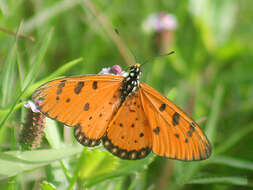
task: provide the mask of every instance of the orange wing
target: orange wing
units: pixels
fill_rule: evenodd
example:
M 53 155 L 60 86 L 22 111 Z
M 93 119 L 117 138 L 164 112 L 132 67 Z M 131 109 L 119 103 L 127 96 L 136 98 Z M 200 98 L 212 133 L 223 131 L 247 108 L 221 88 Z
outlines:
M 141 82 L 141 88 L 139 89 L 142 103 L 146 116 L 148 119 L 152 132 L 152 151 L 158 155 L 180 160 L 187 160 L 185 161 L 207 159 L 211 154 L 211 145 L 205 135 L 199 127 L 194 121 L 172 102 L 166 98 L 158 92 L 149 86 Z
M 150 153 L 151 149 L 151 133 L 147 118 L 144 113 L 143 107 L 141 106 L 141 102 L 140 97 L 138 92 L 136 92 L 135 95 L 131 95 L 127 97 L 110 123 L 105 137 L 103 138 L 103 142 L 106 149 L 107 149 L 113 154 L 123 159 L 128 159 L 133 160 L 140 159 L 146 157 Z
M 74 133 L 77 140 L 82 144 L 88 146 L 94 146 L 99 144 L 102 137 L 105 133 L 107 127 L 115 111 L 117 110 L 120 103 L 120 90 L 121 82 L 125 78 L 121 76 L 105 75 L 91 75 L 89 76 L 73 77 L 58 79 L 47 83 L 38 88 L 33 95 L 32 98 L 34 102 L 42 101 L 38 108 L 42 113 L 51 118 L 63 123 L 68 126 L 75 126 L 75 131 Z

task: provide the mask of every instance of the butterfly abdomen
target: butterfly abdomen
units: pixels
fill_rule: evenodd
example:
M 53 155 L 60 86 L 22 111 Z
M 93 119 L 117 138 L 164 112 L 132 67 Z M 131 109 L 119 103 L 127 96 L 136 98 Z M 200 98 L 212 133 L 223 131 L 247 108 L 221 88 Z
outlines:
M 122 83 L 121 92 L 121 103 L 123 103 L 128 95 L 130 95 L 134 93 L 139 87 L 139 78 L 141 74 L 141 69 L 139 64 L 136 64 L 130 67 L 130 71 L 127 77 L 125 77 Z

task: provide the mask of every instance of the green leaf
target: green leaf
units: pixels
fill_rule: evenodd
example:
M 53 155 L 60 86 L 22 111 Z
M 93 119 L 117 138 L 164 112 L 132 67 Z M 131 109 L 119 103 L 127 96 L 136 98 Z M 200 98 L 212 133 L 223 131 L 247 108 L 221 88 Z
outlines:
M 57 188 L 52 184 L 46 181 L 43 181 L 40 186 L 41 186 L 42 190 L 57 190 Z
M 131 161 L 132 160 L 121 160 L 119 161 L 119 165 L 112 171 L 99 175 L 97 175 L 93 177 L 88 180 L 86 180 L 85 187 L 90 187 L 105 180 L 122 176 L 127 176 L 125 175 L 133 174 L 136 172 L 142 171 L 148 168 L 148 165 L 152 162 L 154 157 L 153 155 L 149 155 L 148 157 L 144 159 Z
M 234 133 L 230 136 L 222 143 L 216 148 L 214 153 L 216 154 L 220 154 L 228 150 L 232 147 L 238 143 L 246 136 L 251 132 L 253 131 L 253 125 L 251 124 L 249 125 L 247 125 L 239 130 L 238 129 L 236 133 Z
M 1 85 L 1 90 L 2 98 L 1 102 L 2 106 L 6 106 L 8 103 L 13 92 L 14 73 L 17 59 L 16 50 L 16 44 L 17 46 L 16 42 L 9 51 L 7 56 L 6 61 L 3 66 L 1 74 L 1 81 L 0 79 Z
M 244 186 L 253 187 L 252 183 L 245 177 L 237 177 L 231 176 L 233 177 L 212 177 L 196 179 L 192 180 L 188 183 L 186 184 L 227 184 L 239 186 Z
M 212 144 L 213 141 L 214 142 L 216 135 L 218 124 L 219 119 L 220 115 L 220 111 L 222 104 L 224 93 L 224 89 L 222 84 L 219 84 L 216 88 L 213 101 L 212 104 L 211 112 L 209 116 L 208 115 L 208 120 L 206 126 L 206 133 L 208 137 Z
M 30 151 L 15 151 L 1 152 L 0 155 L 0 179 L 8 178 L 9 177 L 16 175 L 25 171 L 47 165 L 58 160 L 72 156 L 82 151 L 82 148 L 78 147 L 63 147 L 65 148 L 57 149 L 38 150 Z
M 79 0 L 75 0 L 69 1 L 70 0 L 65 0 L 54 4 L 54 6 L 52 6 L 41 11 L 36 15 L 28 20 L 28 21 L 24 23 L 24 31 L 27 32 L 31 31 L 37 27 L 41 27 L 42 24 L 47 21 L 58 15 L 63 12 L 68 10 L 72 8 L 80 3 Z
M 216 157 L 207 161 L 207 163 L 212 164 L 219 164 L 235 168 L 237 168 L 245 170 L 253 170 L 253 162 L 243 160 L 229 157 L 225 156 L 216 156 Z
M 63 143 L 61 140 L 56 121 L 53 120 L 49 118 L 46 118 L 46 126 L 44 132 L 45 132 L 45 136 L 47 139 L 49 143 L 52 148 L 58 149 L 62 147 Z
M 90 150 L 85 149 L 82 154 L 82 157 L 80 158 L 79 173 L 79 178 L 82 179 L 86 179 L 93 178 L 99 175 L 113 171 L 117 166 L 118 164 L 118 159 L 114 156 L 104 151 L 98 150 L 100 149 L 94 149 Z
M 23 105 L 24 104 L 18 104 L 18 103 L 26 90 L 27 90 L 28 86 L 26 88 L 17 95 L 17 97 L 11 106 L 10 109 L 9 108 L 3 117 L 2 121 L 0 123 L 0 129 L 2 128 L 5 123 L 9 118 L 14 111 L 19 107 Z
M 31 67 L 29 71 L 24 80 L 23 86 L 23 90 L 27 86 L 33 82 L 40 70 L 40 66 L 42 63 L 42 61 L 46 53 L 46 51 L 50 43 L 52 36 L 52 29 L 48 34 L 44 41 L 43 42 L 39 51 L 38 52 L 38 56 L 37 54 L 36 58 L 31 60 Z

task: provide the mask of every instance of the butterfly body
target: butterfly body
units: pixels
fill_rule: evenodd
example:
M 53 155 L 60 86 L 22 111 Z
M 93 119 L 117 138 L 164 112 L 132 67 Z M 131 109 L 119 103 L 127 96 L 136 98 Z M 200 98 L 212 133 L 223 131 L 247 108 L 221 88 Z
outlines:
M 36 90 L 33 95 L 33 101 L 36 102 L 43 99 L 42 103 L 37 105 L 39 110 L 47 116 L 58 121 L 63 123 L 68 126 L 75 127 L 74 132 L 75 137 L 82 145 L 94 147 L 100 144 L 102 139 L 105 149 L 122 159 L 134 160 L 146 157 L 152 150 L 155 154 L 175 159 L 188 161 L 195 160 L 202 160 L 208 158 L 211 153 L 211 145 L 205 135 L 196 123 L 186 114 L 172 102 L 151 87 L 139 81 L 141 73 L 140 64 L 136 64 L 130 67 L 128 76 L 102 75 L 93 75 L 77 77 L 70 77 L 51 81 L 43 85 Z
M 122 83 L 121 92 L 121 102 L 124 102 L 127 96 L 131 94 L 135 94 L 133 93 L 139 88 L 140 84 L 139 80 L 141 73 L 140 63 L 135 65 L 130 67 L 130 71 L 127 77 L 125 77 Z

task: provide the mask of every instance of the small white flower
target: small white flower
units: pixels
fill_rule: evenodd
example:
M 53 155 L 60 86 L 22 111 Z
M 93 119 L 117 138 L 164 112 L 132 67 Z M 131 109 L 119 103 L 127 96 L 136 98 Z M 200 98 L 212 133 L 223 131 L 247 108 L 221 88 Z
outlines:
M 28 100 L 27 104 L 24 104 L 24 107 L 31 109 L 32 111 L 36 113 L 40 113 L 40 112 L 37 108 L 36 104 L 33 102 L 29 100 Z M 42 102 L 38 102 L 38 106 L 40 103 Z

